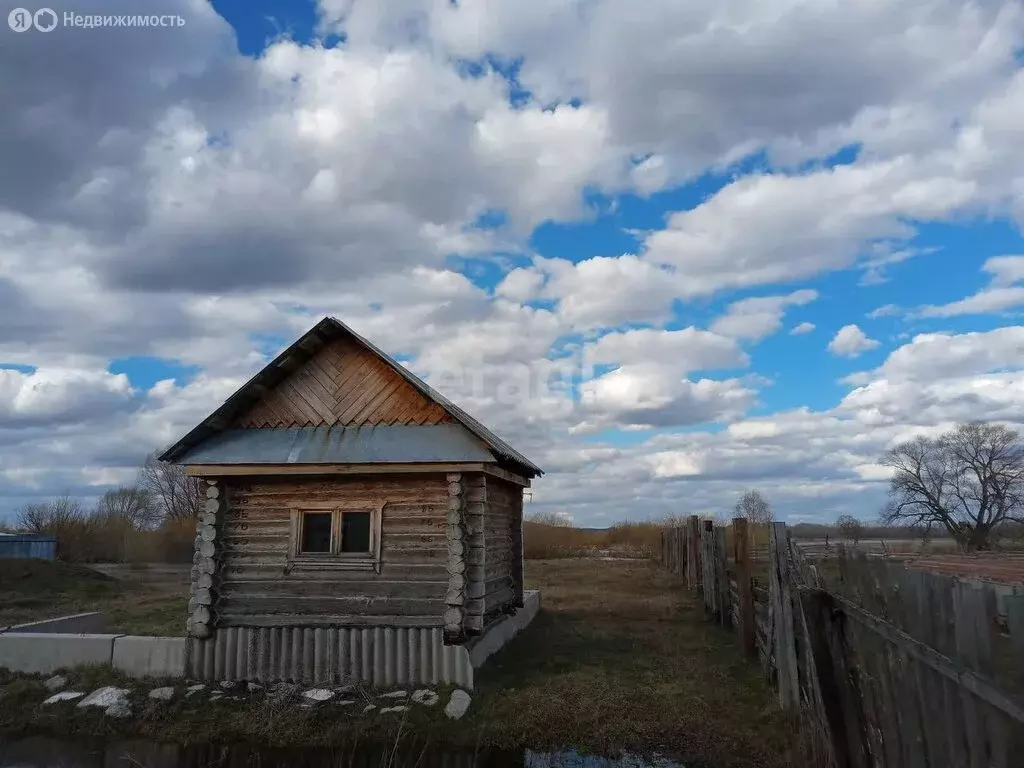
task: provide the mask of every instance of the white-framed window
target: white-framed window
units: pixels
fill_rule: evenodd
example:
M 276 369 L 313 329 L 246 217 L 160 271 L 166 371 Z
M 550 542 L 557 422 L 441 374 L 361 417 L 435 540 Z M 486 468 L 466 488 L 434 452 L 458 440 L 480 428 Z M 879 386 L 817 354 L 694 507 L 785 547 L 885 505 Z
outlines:
M 292 508 L 290 543 L 290 563 L 291 567 L 358 568 L 379 570 L 381 522 L 383 505 L 351 503 L 313 503 Z

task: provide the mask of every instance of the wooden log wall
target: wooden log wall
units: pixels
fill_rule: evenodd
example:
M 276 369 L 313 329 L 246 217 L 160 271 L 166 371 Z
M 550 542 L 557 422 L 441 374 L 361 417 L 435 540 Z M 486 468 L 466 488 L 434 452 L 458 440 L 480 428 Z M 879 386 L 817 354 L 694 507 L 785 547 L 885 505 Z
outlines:
M 186 627 L 187 636 L 198 639 L 210 638 L 212 621 L 212 611 L 220 592 L 218 561 L 223 548 L 223 539 L 217 536 L 223 518 L 225 495 L 224 485 L 214 479 L 205 483 L 205 500 L 197 525 Z
M 481 608 L 485 623 L 514 608 L 517 600 L 522 601 L 522 546 L 521 541 L 522 487 L 489 475 L 486 480 L 487 495 L 484 519 L 484 531 L 486 547 L 483 553 L 483 576 L 484 582 Z M 472 565 L 481 554 L 473 553 Z
M 525 553 L 524 548 L 523 519 L 524 515 L 523 502 L 523 488 L 516 486 L 512 492 L 513 503 L 512 516 L 510 520 L 511 531 L 512 559 L 511 565 L 512 569 L 513 608 L 524 608 Z
M 445 525 L 445 533 L 447 541 L 447 557 L 448 587 L 445 597 L 444 620 L 444 643 L 449 644 L 457 644 L 465 641 L 467 605 L 467 584 L 468 540 L 466 524 L 466 486 L 460 473 L 446 475 L 448 496 L 448 501 Z
M 485 564 L 487 492 L 487 477 L 482 474 L 475 474 L 467 477 L 464 508 L 467 543 L 467 565 L 466 569 L 468 606 L 464 620 L 466 632 L 481 632 L 484 627 L 484 599 L 486 591 Z
M 450 583 L 446 523 L 450 502 L 450 484 L 444 474 L 405 474 L 321 479 L 233 479 L 216 483 L 228 497 L 219 531 L 220 581 L 211 609 L 218 626 L 352 626 L 369 623 L 394 626 L 442 626 Z M 365 503 L 368 510 L 383 502 L 380 572 L 306 566 L 288 569 L 291 509 L 307 503 L 340 501 Z

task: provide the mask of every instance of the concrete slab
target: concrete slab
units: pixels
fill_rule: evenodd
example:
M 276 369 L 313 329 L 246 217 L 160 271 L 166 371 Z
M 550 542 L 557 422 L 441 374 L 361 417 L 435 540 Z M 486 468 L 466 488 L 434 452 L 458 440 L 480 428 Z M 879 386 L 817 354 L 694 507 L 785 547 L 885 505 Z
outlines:
M 487 628 L 484 633 L 471 641 L 466 647 L 469 653 L 471 665 L 475 668 L 481 667 L 486 660 L 506 644 L 533 620 L 540 608 L 540 592 L 536 590 L 524 591 L 524 606 L 517 610 L 515 614 L 504 618 Z
M 186 637 L 119 636 L 113 643 L 111 664 L 114 668 L 122 671 L 133 677 L 184 677 L 186 665 Z
M 105 616 L 99 612 L 89 612 L 11 626 L 0 631 L 4 633 L 61 633 L 84 634 L 105 634 L 106 626 Z
M 82 665 L 110 665 L 116 635 L 102 634 L 7 633 L 0 635 L 0 666 L 16 672 L 41 673 L 50 673 L 58 669 Z

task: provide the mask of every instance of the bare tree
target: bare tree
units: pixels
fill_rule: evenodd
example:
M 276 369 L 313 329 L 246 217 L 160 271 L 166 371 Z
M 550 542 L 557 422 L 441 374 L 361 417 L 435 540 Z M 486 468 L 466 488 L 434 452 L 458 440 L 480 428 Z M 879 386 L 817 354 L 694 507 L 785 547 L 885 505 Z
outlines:
M 155 527 L 161 520 L 162 515 L 151 494 L 144 489 L 137 486 L 123 486 L 108 491 L 100 498 L 95 510 L 97 515 L 104 518 L 122 520 L 136 530 L 145 530 Z
M 734 508 L 735 517 L 744 517 L 749 521 L 751 542 L 754 558 L 757 559 L 757 545 L 758 531 L 763 527 L 766 532 L 765 540 L 767 545 L 767 527 L 773 520 L 772 510 L 770 504 L 757 489 L 752 489 L 745 492 L 737 502 Z
M 85 509 L 79 501 L 71 498 L 67 493 L 58 497 L 45 502 L 26 505 L 16 511 L 17 528 L 29 533 L 55 533 L 59 530 L 65 529 L 69 524 L 81 520 L 85 515 Z
M 1017 432 L 1002 425 L 974 422 L 961 425 L 935 439 L 920 437 L 891 448 L 878 462 L 894 470 L 889 490 L 890 500 L 881 517 L 884 523 L 936 524 L 943 527 L 967 550 L 990 549 L 994 530 L 1009 521 L 1024 522 L 1024 450 Z
M 837 518 L 836 525 L 841 535 L 845 538 L 852 541 L 855 547 L 858 543 L 863 534 L 863 525 L 859 519 L 850 515 L 842 515 Z
M 571 519 L 556 512 L 533 512 L 524 517 L 525 522 L 541 525 L 560 527 L 573 527 L 573 523 Z
M 151 499 L 161 520 L 179 520 L 198 516 L 202 505 L 201 487 L 198 479 L 186 474 L 183 466 L 159 461 L 154 454 L 149 454 L 140 472 L 138 487 L 147 493 Z

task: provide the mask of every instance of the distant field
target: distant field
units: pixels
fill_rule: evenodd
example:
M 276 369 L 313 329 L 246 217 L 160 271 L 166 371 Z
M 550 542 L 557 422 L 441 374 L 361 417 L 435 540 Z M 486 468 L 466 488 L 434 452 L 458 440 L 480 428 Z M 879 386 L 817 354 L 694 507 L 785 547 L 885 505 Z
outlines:
M 113 578 L 89 567 L 61 562 L 24 559 L 0 559 L 0 627 L 83 612 L 100 611 L 106 616 L 108 632 L 177 636 L 183 634 L 188 594 L 187 583 L 179 578 L 172 580 L 146 578 L 146 566 L 114 566 L 124 578 Z

